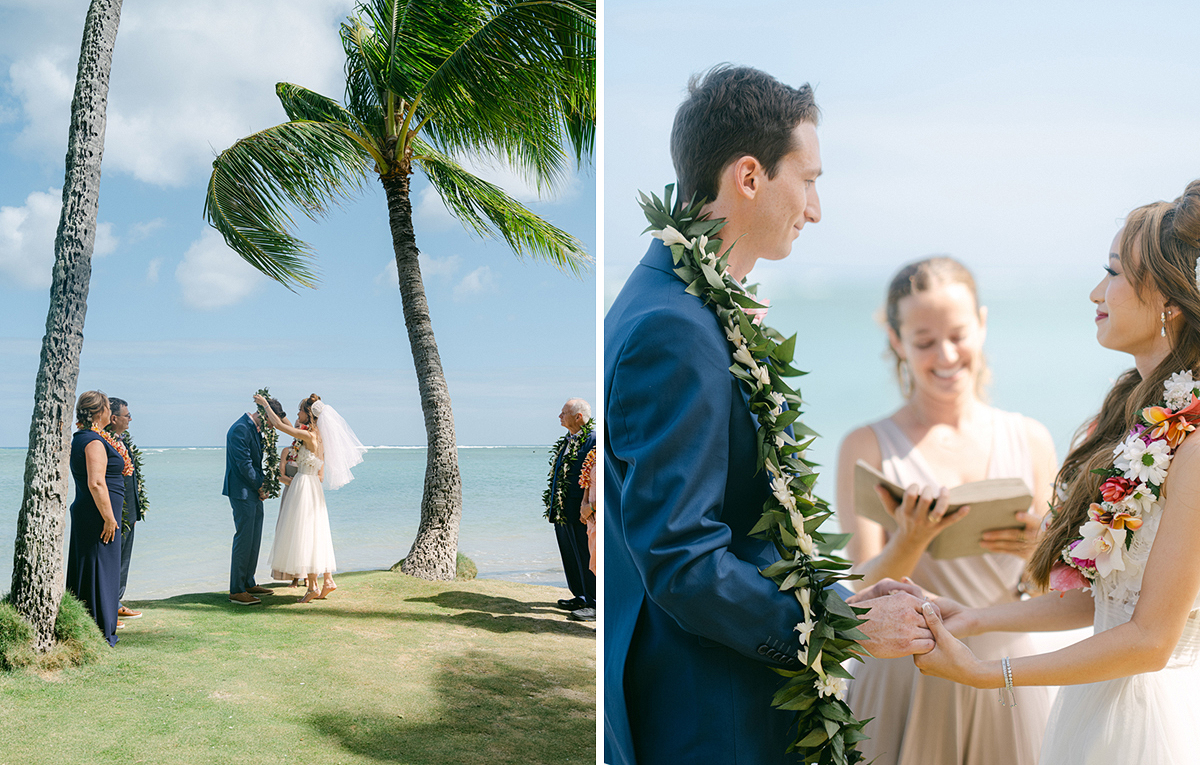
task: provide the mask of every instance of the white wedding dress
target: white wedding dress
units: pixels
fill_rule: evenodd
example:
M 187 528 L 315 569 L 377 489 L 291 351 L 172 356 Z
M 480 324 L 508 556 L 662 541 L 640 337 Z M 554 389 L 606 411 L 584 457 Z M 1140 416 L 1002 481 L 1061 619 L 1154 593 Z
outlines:
M 324 463 L 301 443 L 297 456 L 297 472 L 282 499 L 272 548 L 269 560 L 273 578 L 282 580 L 336 571 L 336 564 L 323 488 L 318 472 Z
M 1166 668 L 1160 671 L 1095 683 L 1062 687 L 1052 708 L 1040 758 L 1041 765 L 1195 765 L 1200 762 L 1200 746 L 1196 738 L 1200 731 L 1200 630 L 1200 601 L 1198 597 Z M 1099 633 L 1130 621 L 1142 587 L 1142 576 L 1161 518 L 1161 512 L 1147 514 L 1143 527 L 1136 533 L 1126 559 L 1126 570 L 1097 581 L 1092 593 L 1095 601 L 1094 632 Z

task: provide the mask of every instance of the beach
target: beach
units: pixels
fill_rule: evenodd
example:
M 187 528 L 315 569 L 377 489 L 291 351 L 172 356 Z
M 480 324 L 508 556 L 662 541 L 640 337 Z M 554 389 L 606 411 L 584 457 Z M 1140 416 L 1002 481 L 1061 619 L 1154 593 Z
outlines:
M 187 593 L 227 590 L 233 525 L 230 503 L 221 493 L 225 462 L 224 447 L 142 447 L 145 485 L 150 507 L 145 520 L 137 524 L 126 598 L 132 600 L 158 599 Z M 463 486 L 463 510 L 458 550 L 475 561 L 481 578 L 566 587 L 553 529 L 543 518 L 542 496 L 549 467 L 548 446 L 459 447 L 459 460 Z M 354 468 L 355 481 L 326 495 L 339 572 L 388 568 L 406 555 L 418 528 L 426 452 L 424 447 L 380 447 L 371 447 L 362 464 Z M 5 529 L 0 546 L 0 593 L 10 587 L 16 522 L 22 498 L 25 449 L 0 449 L 0 528 Z M 266 500 L 262 547 L 257 574 L 260 583 L 270 580 L 268 562 L 280 500 Z

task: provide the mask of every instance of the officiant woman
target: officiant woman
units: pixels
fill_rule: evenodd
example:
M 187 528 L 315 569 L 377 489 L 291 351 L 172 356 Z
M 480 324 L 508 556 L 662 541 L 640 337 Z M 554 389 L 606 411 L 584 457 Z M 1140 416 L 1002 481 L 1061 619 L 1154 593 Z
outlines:
M 965 266 L 948 257 L 935 257 L 907 265 L 891 280 L 886 299 L 887 334 L 905 404 L 889 417 L 851 432 L 842 443 L 838 463 L 837 509 L 842 529 L 854 533 L 847 550 L 866 586 L 884 577 L 910 577 L 923 588 L 976 606 L 1018 600 L 1020 582 L 1040 521 L 1039 510 L 1046 507 L 1056 466 L 1053 442 L 1045 426 L 1020 414 L 1001 411 L 984 403 L 982 392 L 988 376 L 983 350 L 986 328 L 986 308 L 979 306 L 974 279 Z M 859 745 L 866 759 L 882 765 L 1036 765 L 1049 706 L 1045 688 L 1019 687 L 1016 708 L 1000 707 L 994 694 L 921 675 L 909 659 L 869 661 L 859 667 L 846 699 L 859 719 L 875 717 L 863 731 L 871 737 Z M 925 550 L 940 532 L 964 516 L 962 512 L 946 516 L 945 489 L 972 481 L 1017 476 L 1029 484 L 1035 502 L 1018 518 L 1026 527 L 985 532 L 982 543 L 988 554 L 935 561 Z M 855 515 L 853 466 L 860 459 L 880 470 L 890 481 L 909 489 L 900 503 L 880 489 L 880 495 L 896 520 L 897 530 L 889 536 L 879 524 Z M 969 639 L 977 657 L 997 658 L 1035 653 L 1026 634 L 996 633 Z

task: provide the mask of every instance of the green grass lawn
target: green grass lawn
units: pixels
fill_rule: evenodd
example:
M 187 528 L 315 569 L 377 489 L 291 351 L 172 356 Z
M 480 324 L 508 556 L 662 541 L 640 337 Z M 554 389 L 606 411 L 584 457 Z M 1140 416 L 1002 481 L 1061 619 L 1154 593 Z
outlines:
M 388 571 L 338 575 L 339 589 L 325 601 L 297 604 L 303 588 L 280 587 L 259 606 L 229 604 L 226 593 L 184 595 L 164 600 L 127 603 L 145 612 L 143 618 L 128 621 L 117 646 L 96 664 L 41 676 L 27 671 L 0 673 L 0 765 L 92 763 L 284 763 L 535 764 L 595 762 L 595 626 L 569 621 L 553 601 L 568 594 L 559 589 L 487 580 L 432 583 Z

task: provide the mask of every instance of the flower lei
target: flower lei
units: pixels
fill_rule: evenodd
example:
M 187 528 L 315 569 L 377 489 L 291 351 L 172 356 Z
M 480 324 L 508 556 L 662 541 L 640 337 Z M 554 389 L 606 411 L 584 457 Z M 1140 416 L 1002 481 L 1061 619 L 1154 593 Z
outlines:
M 573 435 L 568 432 L 558 439 L 551 448 L 549 462 L 551 467 L 547 489 L 543 493 L 543 500 L 545 507 L 544 517 L 554 523 L 568 523 L 564 507 L 566 487 L 568 483 L 567 476 L 570 463 L 577 459 L 580 448 L 594 427 L 594 417 L 585 422 L 579 432 Z M 555 485 L 554 476 L 554 467 L 559 453 L 565 444 L 569 444 L 566 453 L 561 461 L 557 483 L 557 489 L 552 497 L 550 486 Z
M 261 488 L 268 500 L 279 496 L 281 486 L 278 474 L 279 462 L 279 456 L 277 444 L 277 433 L 274 428 L 270 427 L 266 411 L 260 404 L 257 409 L 261 424 L 260 428 L 262 441 L 262 449 L 264 478 Z M 268 400 L 271 398 L 268 388 L 264 387 L 255 392 Z
M 134 466 L 132 462 L 128 451 L 123 442 L 110 432 L 103 428 L 98 428 L 93 425 L 91 429 L 98 434 L 122 457 L 124 464 L 121 475 L 130 476 L 134 474 Z
M 1200 421 L 1200 382 L 1194 380 L 1190 369 L 1173 374 L 1164 384 L 1163 405 L 1146 407 L 1140 413 L 1143 423 L 1136 424 L 1114 450 L 1113 466 L 1097 472 L 1106 477 L 1100 488 L 1100 502 L 1090 503 L 1087 521 L 1080 527 L 1078 535 L 1059 554 L 1065 566 L 1054 566 L 1051 589 L 1064 590 L 1084 587 L 1125 568 L 1127 552 L 1133 541 L 1134 533 L 1142 527 L 1145 517 L 1158 510 L 1162 487 L 1175 450 Z
M 804 453 L 817 434 L 798 421 L 802 397 L 782 379 L 805 374 L 792 367 L 796 336 L 788 338 L 761 323 L 766 306 L 726 272 L 730 248 L 720 255 L 721 239 L 711 239 L 724 225 L 724 219 L 711 219 L 701 213 L 703 200 L 671 204 L 673 185 L 668 185 L 662 200 L 640 194 L 641 205 L 651 225 L 646 229 L 670 247 L 676 275 L 688 285 L 686 291 L 713 308 L 731 346 L 731 372 L 748 389 L 750 412 L 757 417 L 758 469 L 768 471 L 772 493 L 750 535 L 773 542 L 782 559 L 760 571 L 783 591 L 791 591 L 802 607 L 804 621 L 796 625 L 801 645 L 798 657 L 805 667 L 797 671 L 775 669 L 787 679 L 771 701 L 775 708 L 795 712 L 796 735 L 786 751 L 799 753 L 805 762 L 858 763 L 864 758 L 854 745 L 868 736 L 842 697 L 851 674 L 841 665 L 861 650 L 856 641 L 868 639 L 858 628 L 866 609 L 849 606 L 830 585 L 859 577 L 848 573 L 851 563 L 836 556 L 823 557 L 817 545 L 830 549 L 843 544 L 848 535 L 822 534 L 818 528 L 832 514 L 827 502 L 810 493 L 817 476 Z

